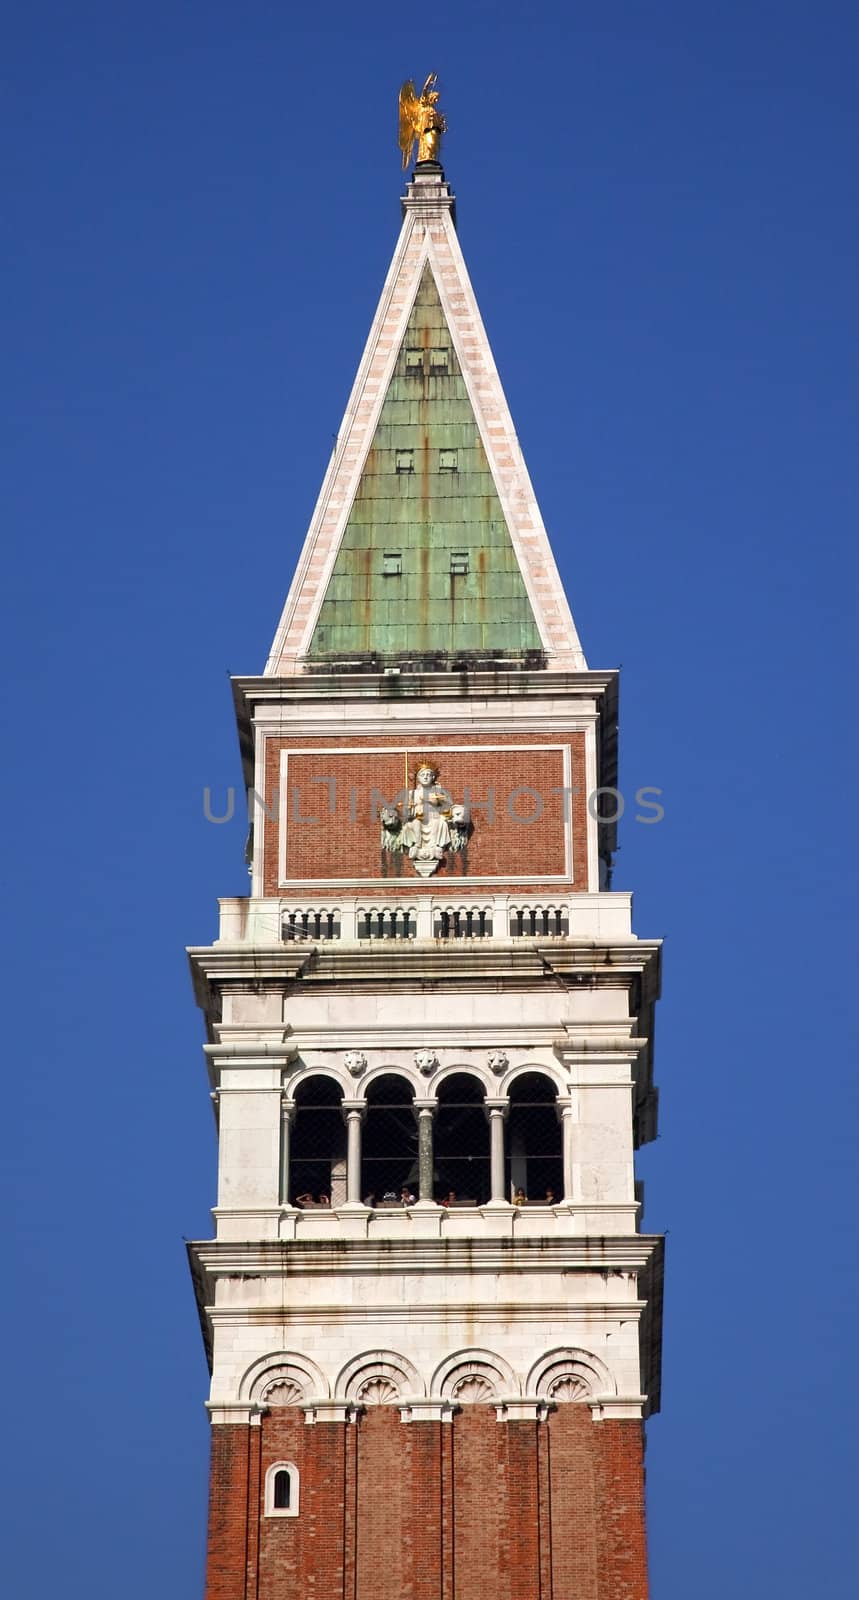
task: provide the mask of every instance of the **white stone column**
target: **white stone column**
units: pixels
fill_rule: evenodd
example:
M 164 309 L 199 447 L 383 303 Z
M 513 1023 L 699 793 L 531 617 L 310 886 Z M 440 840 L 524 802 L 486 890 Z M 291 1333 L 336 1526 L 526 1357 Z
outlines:
M 347 1185 L 346 1202 L 350 1205 L 361 1204 L 361 1125 L 366 1107 L 366 1100 L 345 1100 L 341 1103 L 347 1127 Z
M 291 1125 L 296 1109 L 294 1101 L 283 1095 L 281 1101 L 279 1172 L 279 1202 L 281 1206 L 290 1206 L 290 1139 Z
M 434 1204 L 433 1116 L 438 1103 L 436 1098 L 415 1099 L 413 1106 L 418 1123 L 419 1204 Z
M 574 1159 L 575 1113 L 572 1099 L 559 1096 L 556 1102 L 557 1112 L 562 1124 L 562 1139 L 564 1192 L 563 1204 L 571 1204 L 575 1197 Z
M 486 1098 L 485 1107 L 490 1124 L 491 1201 L 493 1205 L 506 1203 L 504 1124 L 510 1101 L 505 1098 Z

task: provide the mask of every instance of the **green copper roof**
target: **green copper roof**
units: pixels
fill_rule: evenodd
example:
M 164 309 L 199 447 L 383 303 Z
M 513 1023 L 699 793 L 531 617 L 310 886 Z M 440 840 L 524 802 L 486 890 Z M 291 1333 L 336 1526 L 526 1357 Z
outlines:
M 311 659 L 400 652 L 449 653 L 496 651 L 508 654 L 543 648 L 431 271 L 426 265 L 308 651 Z

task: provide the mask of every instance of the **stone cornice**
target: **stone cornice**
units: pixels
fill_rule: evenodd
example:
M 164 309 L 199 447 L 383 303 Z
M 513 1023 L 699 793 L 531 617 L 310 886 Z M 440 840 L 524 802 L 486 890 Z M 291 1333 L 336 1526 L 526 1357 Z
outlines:
M 369 1273 L 379 1277 L 402 1273 L 447 1274 L 462 1271 L 477 1273 L 584 1270 L 594 1273 L 644 1270 L 655 1251 L 662 1248 L 662 1236 L 637 1234 L 610 1238 L 574 1237 L 530 1239 L 488 1238 L 477 1235 L 453 1240 L 388 1238 L 378 1242 L 365 1239 L 348 1239 L 348 1250 L 341 1239 L 234 1242 L 230 1241 L 193 1241 L 187 1246 L 201 1269 L 214 1277 L 237 1275 L 265 1276 L 282 1273 L 297 1275 Z
M 255 708 L 267 706 L 288 709 L 294 706 L 306 733 L 308 712 L 315 704 L 335 702 L 375 705 L 407 704 L 414 715 L 414 727 L 425 731 L 430 703 L 437 702 L 440 715 L 445 702 L 450 703 L 454 716 L 473 722 L 476 708 L 471 702 L 501 705 L 517 700 L 574 701 L 606 699 L 602 714 L 608 723 L 617 715 L 619 673 L 615 670 L 574 672 L 508 669 L 501 661 L 490 670 L 412 671 L 402 667 L 395 675 L 381 670 L 320 670 L 288 677 L 237 676 L 231 680 L 247 789 L 253 787 L 254 763 L 252 728 Z
M 455 962 L 449 949 L 429 940 L 398 943 L 393 951 L 388 940 L 362 947 L 305 946 L 297 959 L 295 946 L 290 943 L 189 947 L 187 953 L 195 978 L 211 985 L 238 982 L 344 986 L 354 982 L 409 989 L 437 982 L 453 991 L 485 986 L 487 980 L 504 980 L 508 986 L 542 987 L 553 982 L 561 989 L 574 988 L 580 983 L 613 988 L 627 987 L 631 978 L 651 970 L 657 986 L 661 940 L 633 940 L 602 944 L 568 941 L 542 945 L 537 941 L 488 941 L 457 944 Z
M 315 669 L 305 675 L 281 677 L 239 676 L 232 678 L 234 693 L 246 703 L 272 701 L 305 704 L 314 700 L 335 698 L 346 699 L 408 700 L 449 698 L 459 703 L 470 694 L 477 700 L 488 696 L 557 698 L 601 695 L 618 686 L 618 669 L 574 672 L 516 669 L 499 662 L 487 670 L 464 669 L 453 671 L 411 671 L 402 666 L 394 682 L 386 670 Z
M 640 1318 L 648 1303 L 640 1299 L 597 1302 L 577 1301 L 572 1297 L 560 1302 L 535 1300 L 526 1305 L 513 1302 L 500 1305 L 448 1299 L 442 1302 L 409 1306 L 398 1304 L 350 1305 L 347 1312 L 343 1307 L 310 1303 L 285 1308 L 280 1300 L 264 1305 L 220 1307 L 209 1303 L 205 1314 L 220 1327 L 267 1326 L 274 1323 L 305 1328 L 309 1325 L 342 1326 L 345 1321 L 355 1325 L 381 1323 L 442 1325 L 457 1321 L 475 1321 L 489 1325 L 541 1324 L 546 1320 L 569 1319 L 581 1324 L 618 1323 Z

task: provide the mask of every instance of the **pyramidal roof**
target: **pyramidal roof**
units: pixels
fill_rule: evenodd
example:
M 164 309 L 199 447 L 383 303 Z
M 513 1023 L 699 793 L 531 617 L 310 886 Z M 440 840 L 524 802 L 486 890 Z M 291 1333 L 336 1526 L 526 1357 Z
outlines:
M 485 333 L 453 224 L 453 199 L 440 168 L 428 163 L 418 167 L 403 200 L 402 230 L 269 659 L 265 675 L 284 676 L 318 666 L 405 655 L 447 659 L 521 659 L 558 670 L 585 670 L 585 662 Z

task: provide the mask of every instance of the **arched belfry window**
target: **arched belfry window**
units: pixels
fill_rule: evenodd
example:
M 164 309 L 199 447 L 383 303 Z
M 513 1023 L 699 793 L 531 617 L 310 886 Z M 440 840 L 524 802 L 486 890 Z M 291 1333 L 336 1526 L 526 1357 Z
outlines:
M 300 1083 L 295 1092 L 296 1112 L 290 1146 L 290 1199 L 301 1208 L 342 1204 L 346 1194 L 346 1130 L 341 1109 L 342 1089 L 334 1079 L 322 1074 L 315 1074 Z
M 412 1107 L 415 1092 L 407 1079 L 393 1072 L 372 1080 L 367 1089 L 367 1110 L 362 1143 L 362 1198 L 369 1204 L 392 1204 L 400 1202 L 403 1189 L 416 1194 L 418 1189 L 418 1126 Z
M 278 1462 L 271 1466 L 266 1473 L 265 1486 L 265 1515 L 270 1516 L 297 1516 L 299 1508 L 299 1476 L 297 1467 L 292 1462 Z
M 557 1088 L 549 1076 L 539 1072 L 527 1072 L 514 1080 L 510 1087 L 507 1135 L 507 1172 L 508 1194 L 511 1198 L 521 1189 L 530 1204 L 542 1205 L 562 1202 L 564 1189 L 562 1128 L 556 1110 Z
M 490 1133 L 484 1106 L 485 1092 L 482 1082 L 470 1073 L 458 1072 L 442 1080 L 438 1089 L 438 1106 L 435 1117 L 434 1146 L 436 1197 L 443 1205 L 446 1201 L 456 1204 L 483 1204 L 490 1199 Z

